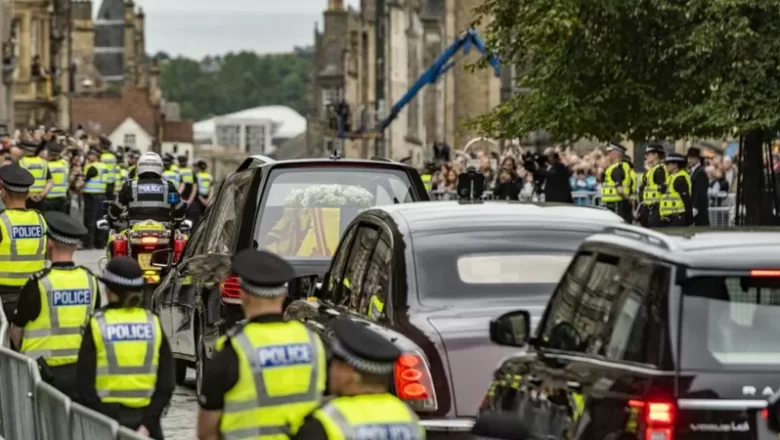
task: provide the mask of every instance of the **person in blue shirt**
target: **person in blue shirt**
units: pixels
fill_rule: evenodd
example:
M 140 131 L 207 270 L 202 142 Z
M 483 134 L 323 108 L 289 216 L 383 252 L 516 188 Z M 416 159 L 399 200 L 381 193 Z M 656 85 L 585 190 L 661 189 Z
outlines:
M 586 192 L 595 192 L 597 188 L 597 181 L 595 177 L 589 173 L 588 174 L 584 168 L 576 168 L 570 179 L 571 190 L 574 194 L 574 203 L 578 205 L 591 205 L 591 197 L 583 193 Z

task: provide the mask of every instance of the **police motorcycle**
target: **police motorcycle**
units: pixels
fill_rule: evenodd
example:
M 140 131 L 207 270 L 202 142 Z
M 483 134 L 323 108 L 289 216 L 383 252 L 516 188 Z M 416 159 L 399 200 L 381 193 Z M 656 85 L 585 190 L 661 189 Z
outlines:
M 102 269 L 113 257 L 122 256 L 128 256 L 136 259 L 144 274 L 146 281 L 144 296 L 147 307 L 151 307 L 151 295 L 166 274 L 172 263 L 178 262 L 183 252 L 189 237 L 188 233 L 192 228 L 192 222 L 186 219 L 179 222 L 164 222 L 152 220 L 128 221 L 126 210 L 117 220 L 112 221 L 108 215 L 97 221 L 97 229 L 109 231 L 105 256 L 100 259 L 99 264 Z M 161 265 L 157 260 L 164 257 L 172 259 Z

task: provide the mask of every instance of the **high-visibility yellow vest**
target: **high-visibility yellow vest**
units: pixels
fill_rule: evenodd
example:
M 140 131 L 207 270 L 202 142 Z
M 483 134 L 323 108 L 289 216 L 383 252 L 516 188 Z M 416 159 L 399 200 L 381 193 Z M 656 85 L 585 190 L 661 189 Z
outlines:
M 107 171 L 106 165 L 101 162 L 93 162 L 87 164 L 84 170 L 85 176 L 91 168 L 95 168 L 98 172 L 97 176 L 87 181 L 82 191 L 87 194 L 105 194 L 107 185 L 105 178 Z
M 326 353 L 319 337 L 299 321 L 271 323 L 248 323 L 243 328 L 235 329 L 229 339 L 238 358 L 239 376 L 237 383 L 224 395 L 224 408 L 220 423 L 220 432 L 223 439 L 287 439 L 288 434 L 297 432 L 304 419 L 318 404 L 325 390 L 326 370 Z M 225 340 L 221 339 L 216 346 L 221 351 Z
M 40 157 L 34 156 L 36 157 L 23 157 L 19 160 L 18 164 L 29 171 L 33 175 L 34 181 L 33 185 L 30 187 L 29 192 L 35 194 L 41 193 L 44 189 L 47 183 L 48 165 L 46 161 Z
M 112 153 L 107 151 L 102 153 L 100 157 L 100 162 L 106 165 L 106 170 L 104 178 L 106 184 L 108 185 L 116 183 L 118 175 L 118 168 L 116 156 Z
M 630 169 L 627 163 L 623 162 L 610 165 L 605 172 L 605 177 L 602 186 L 602 201 L 605 203 L 614 203 L 624 200 L 624 197 L 620 195 L 617 191 L 618 182 L 615 182 L 612 177 L 612 171 L 616 169 L 619 166 L 623 168 L 624 174 L 623 181 L 619 183 L 623 188 L 625 194 L 628 196 L 631 190 L 630 185 Z
M 659 213 L 661 217 L 667 217 L 675 215 L 680 215 L 685 213 L 685 207 L 682 199 L 680 193 L 674 189 L 674 184 L 677 178 L 682 177 L 686 181 L 688 188 L 688 193 L 690 194 L 692 190 L 692 182 L 686 170 L 680 170 L 667 177 L 666 192 L 661 196 L 659 208 Z
M 376 294 L 371 296 L 367 315 L 372 319 L 376 320 L 380 319 L 382 316 L 384 308 L 384 303 L 380 297 Z
M 659 189 L 659 185 L 655 183 L 654 178 L 656 171 L 660 168 L 664 174 L 664 183 L 667 179 L 666 170 L 663 164 L 656 164 L 647 171 L 644 175 L 643 195 L 642 200 L 645 205 L 652 205 L 659 202 L 661 195 Z
M 630 180 L 630 191 L 629 198 L 632 200 L 636 200 L 637 196 L 637 177 L 636 172 L 630 164 L 626 163 L 627 167 L 628 165 Z
M 430 192 L 432 189 L 432 175 L 428 173 L 421 174 L 421 178 L 424 184 L 426 191 Z
M 133 408 L 140 408 L 148 406 L 156 386 L 160 348 L 162 344 L 162 329 L 156 315 L 142 308 L 121 308 L 100 310 L 90 321 L 91 330 L 96 349 L 97 371 L 95 387 L 103 403 L 116 403 Z
M 1 236 L 0 247 L 0 286 L 23 286 L 31 275 L 44 269 L 47 244 L 47 225 L 42 215 L 35 210 L 17 209 L 7 209 L 0 214 L 0 232 Z
M 196 174 L 197 183 L 198 187 L 198 194 L 203 197 L 208 197 L 213 180 L 213 178 L 209 173 L 201 171 Z
M 39 317 L 25 326 L 21 352 L 34 359 L 43 357 L 49 366 L 59 366 L 75 363 L 82 339 L 81 327 L 85 324 L 94 310 L 99 291 L 97 278 L 85 268 L 79 267 L 70 268 L 53 268 L 38 281 L 41 309 Z
M 125 168 L 120 168 L 119 170 L 119 174 L 121 182 L 128 180 L 128 175 L 129 177 L 128 170 Z
M 174 164 L 172 164 L 170 168 L 170 169 L 174 171 L 179 172 L 180 168 L 178 165 Z
M 322 425 L 329 440 L 347 440 L 365 438 L 374 438 L 369 434 L 378 432 L 385 433 L 392 432 L 396 434 L 392 438 L 412 440 L 422 440 L 426 438 L 425 430 L 420 424 L 418 416 L 403 401 L 388 393 L 351 396 L 344 396 L 335 398 L 316 410 L 313 415 Z
M 69 163 L 64 159 L 61 158 L 57 160 L 48 161 L 48 166 L 52 179 L 53 185 L 50 191 L 47 195 L 48 199 L 64 198 L 67 195 L 69 175 Z
M 181 182 L 181 177 L 177 171 L 173 170 L 172 166 L 171 168 L 168 169 L 163 171 L 163 178 L 174 184 L 174 186 L 178 189 L 179 186 Z
M 128 167 L 127 174 L 127 178 L 129 179 L 138 177 L 137 176 L 137 167 L 136 165 L 132 165 Z
M 185 167 L 179 167 L 178 172 L 182 183 L 187 184 L 193 184 L 195 183 L 192 169 Z

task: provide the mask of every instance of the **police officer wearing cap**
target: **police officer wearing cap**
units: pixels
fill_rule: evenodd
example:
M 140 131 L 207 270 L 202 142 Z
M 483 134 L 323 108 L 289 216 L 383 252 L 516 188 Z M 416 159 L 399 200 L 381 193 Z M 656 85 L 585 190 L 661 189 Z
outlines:
M 51 210 L 44 215 L 48 226 L 48 256 L 52 266 L 30 276 L 22 289 L 14 316 L 11 320 L 11 343 L 22 353 L 38 361 L 43 379 L 73 398 L 78 397 L 75 385 L 77 356 L 82 339 L 81 329 L 96 308 L 100 306 L 99 284 L 96 276 L 87 269 L 74 263 L 74 254 L 78 247 L 81 237 L 87 233 L 86 228 L 68 214 Z
M 425 432 L 417 416 L 407 404 L 389 392 L 391 376 L 396 362 L 401 353 L 391 342 L 375 333 L 364 325 L 348 319 L 338 318 L 333 321 L 332 359 L 330 363 L 328 380 L 330 391 L 338 397 L 326 402 L 311 413 L 293 439 L 298 440 L 340 440 L 370 438 L 375 439 L 425 439 Z
M 97 229 L 96 224 L 102 213 L 102 205 L 106 196 L 108 167 L 99 160 L 101 153 L 99 149 L 95 146 L 91 146 L 87 154 L 87 163 L 84 168 L 85 184 L 82 190 L 83 194 L 84 208 L 84 224 L 88 231 L 84 241 L 84 249 L 90 249 L 103 246 L 101 231 Z
M 676 153 L 672 153 L 667 156 L 665 160 L 665 164 L 668 175 L 667 181 L 661 188 L 662 193 L 659 205 L 659 213 L 661 218 L 662 226 L 667 226 L 671 227 L 680 226 L 687 226 L 693 223 L 693 208 L 691 196 L 692 188 L 692 183 L 685 166 L 687 161 L 685 157 Z
M 26 208 L 28 192 L 35 180 L 30 172 L 15 164 L 0 166 L 0 189 L 6 209 L 0 213 L 0 294 L 6 316 L 12 318 L 21 289 L 32 275 L 44 269 L 47 244 L 46 232 L 47 228 L 43 215 L 38 211 Z
M 106 266 L 100 279 L 106 287 L 109 304 L 96 312 L 85 327 L 83 338 L 78 354 L 77 369 L 77 382 L 81 403 L 116 420 L 122 425 L 158 440 L 164 439 L 160 421 L 164 410 L 169 404 L 175 388 L 174 361 L 170 348 L 157 316 L 143 307 L 144 302 L 143 293 L 145 281 L 142 270 L 134 259 L 127 257 L 115 257 Z
M 179 164 L 178 171 L 181 181 L 179 188 L 179 192 L 181 196 L 181 200 L 188 212 L 187 217 L 191 218 L 189 212 L 192 205 L 197 194 L 197 190 L 195 180 L 195 176 L 193 170 L 188 165 L 189 156 L 185 155 L 179 155 L 177 158 Z
M 283 258 L 267 252 L 255 250 L 244 250 L 235 255 L 231 270 L 238 275 L 241 283 L 241 302 L 246 319 L 229 331 L 227 336 L 218 340 L 214 357 L 207 365 L 199 395 L 199 411 L 197 432 L 199 440 L 236 439 L 283 439 L 297 431 L 305 416 L 319 404 L 325 390 L 326 374 L 326 353 L 319 336 L 299 321 L 285 321 L 282 315 L 284 302 L 287 294 L 287 284 L 294 276 L 293 268 Z
M 117 179 L 116 186 L 121 187 L 122 184 L 128 180 L 128 172 L 124 154 L 121 149 L 118 149 L 115 154 L 117 161 L 117 173 L 116 175 Z
M 658 208 L 658 204 L 661 196 L 660 187 L 665 184 L 667 177 L 666 169 L 663 162 L 665 154 L 665 150 L 663 146 L 659 144 L 651 144 L 646 147 L 645 154 L 645 160 L 647 171 L 642 175 L 639 187 L 639 193 L 641 205 L 639 211 L 639 220 L 641 225 L 647 227 L 657 227 L 661 225 L 660 216 Z
M 61 156 L 64 146 L 58 143 L 51 142 L 46 145 L 48 156 L 47 162 L 52 181 L 52 185 L 50 190 L 47 195 L 45 202 L 45 210 L 65 213 L 69 213 L 70 209 L 70 205 L 68 197 L 68 191 L 70 172 L 70 164 Z
M 106 189 L 105 196 L 107 200 L 113 200 L 116 184 L 119 177 L 119 168 L 117 162 L 117 158 L 111 150 L 111 141 L 105 136 L 100 136 L 99 138 L 100 152 L 101 150 L 100 160 L 106 167 L 104 178 L 106 185 Z
M 197 220 L 204 214 L 209 202 L 209 198 L 213 181 L 213 177 L 207 171 L 208 166 L 204 160 L 200 159 L 195 162 L 197 170 L 196 174 L 197 196 L 195 200 L 195 209 L 191 209 L 193 212 L 193 224 L 197 224 Z
M 109 207 L 109 216 L 115 220 L 119 218 L 123 211 L 127 207 L 128 221 L 134 221 L 153 220 L 163 222 L 178 222 L 184 219 L 185 213 L 185 206 L 181 203 L 179 194 L 174 184 L 162 178 L 163 166 L 162 161 L 158 154 L 153 152 L 146 152 L 141 157 L 138 166 L 138 178 L 124 182 L 118 194 L 117 201 Z
M 19 166 L 26 169 L 33 175 L 34 181 L 29 190 L 26 207 L 30 209 L 35 209 L 41 212 L 45 210 L 44 204 L 47 196 L 53 185 L 51 173 L 45 160 L 39 156 L 40 150 L 39 151 L 40 144 L 28 141 L 22 141 L 24 155 L 18 162 Z
M 624 159 L 626 148 L 618 143 L 611 142 L 607 149 L 610 164 L 605 171 L 602 181 L 602 201 L 608 209 L 623 217 L 630 224 L 633 220 L 633 214 L 630 203 L 631 189 L 631 179 L 630 168 Z
M 164 169 L 162 177 L 172 183 L 177 190 L 180 186 L 181 182 L 181 177 L 174 163 L 174 157 L 169 153 L 165 153 L 162 158 Z
M 128 164 L 127 173 L 127 181 L 132 179 L 137 178 L 137 164 L 141 154 L 140 150 L 134 149 L 129 152 L 127 159 Z

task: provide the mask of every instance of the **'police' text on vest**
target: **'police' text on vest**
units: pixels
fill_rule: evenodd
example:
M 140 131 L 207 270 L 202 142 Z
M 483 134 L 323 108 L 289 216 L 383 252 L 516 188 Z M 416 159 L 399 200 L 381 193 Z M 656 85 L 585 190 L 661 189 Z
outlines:
M 139 323 L 137 324 L 118 324 L 108 325 L 105 330 L 105 336 L 107 340 L 112 342 L 131 341 L 148 341 L 154 339 L 153 325 L 146 323 Z
M 311 363 L 312 359 L 312 346 L 309 344 L 291 344 L 257 348 L 257 357 L 259 365 L 264 368 L 295 365 Z
M 138 194 L 162 194 L 164 190 L 162 184 L 138 184 Z
M 411 440 L 419 438 L 416 428 L 412 425 L 407 423 L 397 423 L 393 424 L 366 424 L 355 426 L 353 439 L 358 440 Z
M 22 225 L 18 226 L 11 226 L 11 235 L 13 239 L 24 239 L 41 238 L 43 235 L 43 230 L 42 226 L 38 225 Z
M 78 289 L 74 290 L 56 290 L 52 292 L 52 302 L 55 307 L 65 306 L 86 305 L 91 304 L 92 295 L 90 289 Z

